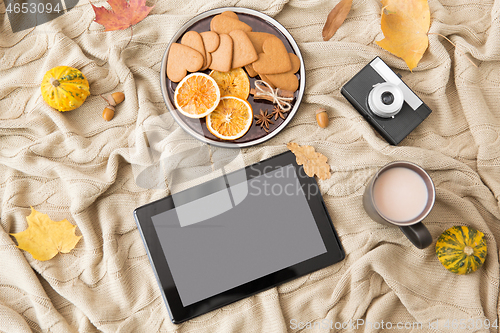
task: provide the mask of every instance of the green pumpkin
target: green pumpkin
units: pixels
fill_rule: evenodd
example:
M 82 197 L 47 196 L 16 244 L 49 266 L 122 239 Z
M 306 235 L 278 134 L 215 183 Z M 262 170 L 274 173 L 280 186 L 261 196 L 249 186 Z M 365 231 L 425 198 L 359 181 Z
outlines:
M 487 253 L 487 246 L 483 233 L 475 229 L 464 226 L 454 226 L 441 234 L 436 243 L 436 253 L 442 265 L 448 270 L 457 274 L 468 274 L 475 271 L 484 264 Z

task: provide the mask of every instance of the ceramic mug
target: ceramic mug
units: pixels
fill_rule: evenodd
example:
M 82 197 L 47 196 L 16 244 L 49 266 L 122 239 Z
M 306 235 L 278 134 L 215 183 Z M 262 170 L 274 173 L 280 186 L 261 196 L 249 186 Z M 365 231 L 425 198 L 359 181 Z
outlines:
M 430 233 L 421 221 L 430 213 L 435 201 L 435 188 L 431 178 L 427 172 L 419 166 L 413 163 L 404 161 L 396 161 L 383 166 L 372 178 L 366 187 L 363 197 L 363 205 L 368 215 L 375 221 L 385 225 L 398 226 L 406 236 L 417 248 L 422 249 L 430 245 L 433 241 Z

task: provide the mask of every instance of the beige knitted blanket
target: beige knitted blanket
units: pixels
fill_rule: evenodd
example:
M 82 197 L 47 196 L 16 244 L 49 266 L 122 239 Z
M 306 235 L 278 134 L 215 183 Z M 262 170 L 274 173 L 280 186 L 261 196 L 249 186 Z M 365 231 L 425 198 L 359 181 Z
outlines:
M 0 322 L 0 332 L 122 332 L 387 332 L 498 332 L 499 297 L 500 179 L 500 0 L 430 0 L 431 32 L 443 34 L 456 43 L 456 48 L 437 35 L 429 35 L 429 47 L 415 71 L 409 72 L 404 62 L 374 44 L 383 37 L 380 27 L 381 2 L 374 0 L 355 1 L 347 20 L 329 42 L 322 41 L 321 32 L 328 13 L 338 1 L 301 0 L 223 1 L 147 0 L 149 6 L 156 5 L 149 15 L 134 27 L 132 41 L 130 29 L 108 33 L 94 21 L 94 13 L 89 3 L 82 0 L 70 12 L 38 27 L 12 33 L 3 5 L 0 1 Z M 318 183 L 346 253 L 344 261 L 179 325 L 171 323 L 132 214 L 135 208 L 169 194 L 169 189 L 146 189 L 136 184 L 134 170 L 141 162 L 138 129 L 150 120 L 167 112 L 160 89 L 159 76 L 161 59 L 171 37 L 188 19 L 207 10 L 227 6 L 247 7 L 268 14 L 285 26 L 298 43 L 305 61 L 307 83 L 303 102 L 293 120 L 281 133 L 266 143 L 242 150 L 247 165 L 286 151 L 287 142 L 311 145 L 328 157 L 333 177 Z M 416 249 L 397 228 L 386 227 L 373 222 L 363 210 L 361 198 L 365 185 L 378 168 L 392 160 L 405 160 L 417 163 L 429 172 L 436 186 L 436 205 L 424 222 L 433 236 L 434 244 L 423 250 Z M 389 64 L 434 112 L 397 147 L 383 140 L 340 94 L 340 87 L 377 55 Z M 19 250 L 10 234 L 24 230 L 31 206 L 57 221 L 67 218 L 83 237 L 71 254 L 60 254 L 46 262 L 34 260 L 29 253 Z M 435 239 L 446 229 L 455 225 L 468 225 L 484 232 L 488 246 L 487 263 L 477 272 L 462 277 L 446 271 L 435 256 Z M 39 86 L 45 71 L 60 64 L 79 68 L 90 81 L 91 94 L 83 106 L 72 112 L 60 113 L 43 103 Z M 126 98 L 112 121 L 106 122 L 100 117 L 105 103 L 98 95 L 124 90 Z M 172 122 L 164 148 L 173 151 L 198 142 Z M 318 128 L 313 112 L 321 106 L 327 109 L 331 124 L 325 129 Z M 467 56 L 479 67 L 473 67 Z

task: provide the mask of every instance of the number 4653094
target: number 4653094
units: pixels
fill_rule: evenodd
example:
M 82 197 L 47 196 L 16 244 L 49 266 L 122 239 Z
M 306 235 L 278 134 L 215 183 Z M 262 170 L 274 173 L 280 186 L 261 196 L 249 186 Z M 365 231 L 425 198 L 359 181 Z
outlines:
M 5 10 L 9 14 L 13 13 L 17 14 L 21 13 L 26 14 L 30 13 L 33 14 L 41 14 L 60 13 L 62 10 L 59 3 L 54 6 L 50 3 L 27 3 L 25 2 L 21 4 L 19 3 L 9 3 Z

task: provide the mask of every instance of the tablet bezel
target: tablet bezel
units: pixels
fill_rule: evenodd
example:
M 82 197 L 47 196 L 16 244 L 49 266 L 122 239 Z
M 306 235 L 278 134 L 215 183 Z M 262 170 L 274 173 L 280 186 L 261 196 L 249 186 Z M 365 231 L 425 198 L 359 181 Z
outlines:
M 184 307 L 182 303 L 176 286 L 153 224 L 152 217 L 175 207 L 172 196 L 166 197 L 138 208 L 134 212 L 134 216 L 145 246 L 150 261 L 172 321 L 177 324 L 255 294 L 283 283 L 331 265 L 344 259 L 345 254 L 328 213 L 315 179 L 306 175 L 302 166 L 297 165 L 295 155 L 289 151 L 244 168 L 247 175 L 247 181 L 253 178 L 289 165 L 293 166 L 297 175 L 300 185 L 304 191 L 305 197 L 327 250 L 325 253 L 267 275 L 221 293 Z M 203 186 L 213 192 L 221 189 L 221 182 L 226 183 L 219 177 L 197 186 Z M 234 172 L 225 176 L 230 177 Z

